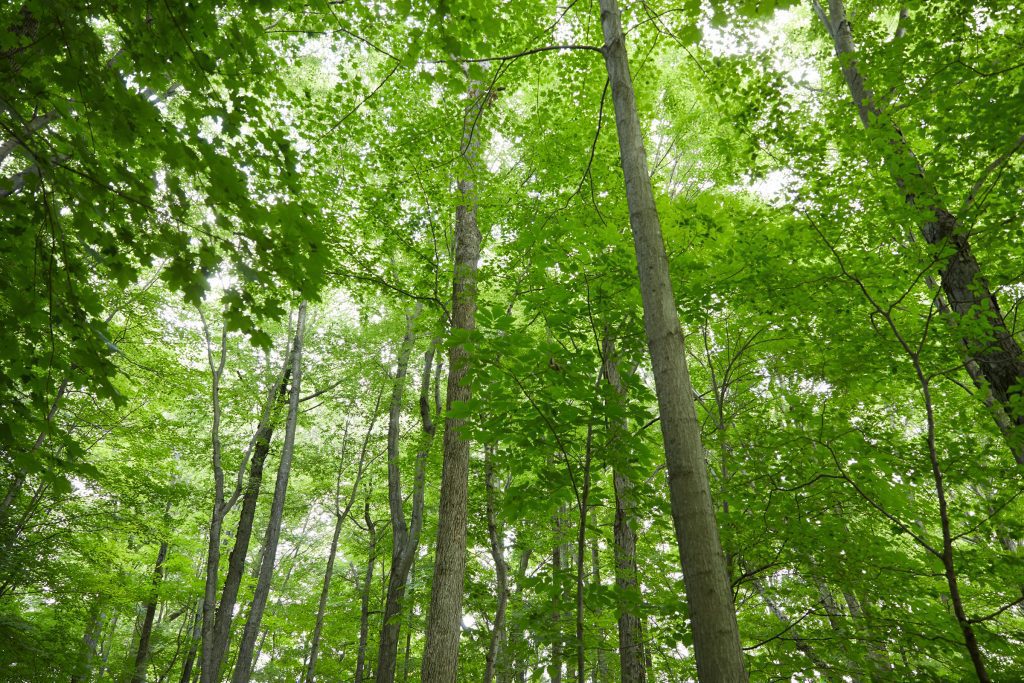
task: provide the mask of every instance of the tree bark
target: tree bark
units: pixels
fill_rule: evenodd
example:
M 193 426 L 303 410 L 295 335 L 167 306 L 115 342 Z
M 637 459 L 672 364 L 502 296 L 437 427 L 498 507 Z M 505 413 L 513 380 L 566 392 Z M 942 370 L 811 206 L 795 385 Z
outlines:
M 147 600 L 141 633 L 135 659 L 132 683 L 144 683 L 146 679 L 146 669 L 149 656 L 150 642 L 156 610 L 159 599 L 157 592 L 163 579 L 164 565 L 168 551 L 168 543 L 165 539 L 160 544 L 153 574 L 151 594 Z M 167 515 L 170 509 L 170 503 L 168 503 L 164 513 Z
M 426 642 L 421 672 L 422 683 L 455 683 L 458 672 L 458 652 L 462 621 L 462 603 L 466 562 L 466 526 L 470 441 L 462 432 L 465 420 L 451 415 L 454 404 L 468 402 L 472 394 L 470 385 L 464 381 L 469 358 L 464 344 L 452 344 L 448 356 L 448 375 L 442 470 L 433 582 L 426 626 Z M 479 259 L 481 238 L 476 219 L 477 201 L 473 176 L 479 146 L 476 131 L 487 95 L 471 87 L 469 94 L 471 102 L 465 109 L 461 150 L 463 174 L 457 183 L 461 202 L 456 208 L 454 268 L 451 313 L 451 329 L 455 334 L 472 332 L 475 328 L 477 263 Z
M 344 519 L 339 515 L 335 515 L 335 524 L 326 568 L 318 605 L 317 615 L 311 641 L 310 649 L 304 679 L 305 683 L 313 683 L 319 650 L 320 639 L 333 570 L 340 534 Z
M 90 607 L 89 618 L 83 637 L 76 669 L 71 678 L 71 683 L 85 683 L 90 680 L 92 672 L 92 661 L 95 655 L 106 617 L 104 610 L 104 604 L 105 600 L 98 595 Z
M 426 463 L 436 430 L 430 407 L 430 383 L 437 340 L 432 340 L 425 353 L 420 385 L 419 406 L 422 433 L 415 465 L 411 518 L 407 524 L 404 512 L 398 442 L 404 377 L 414 338 L 413 324 L 421 308 L 418 304 L 415 312 L 409 319 L 406 335 L 400 352 L 388 433 L 388 471 L 389 505 L 392 529 L 391 569 L 388 580 L 375 675 L 375 683 L 393 683 L 396 672 L 402 610 L 408 576 L 418 550 L 423 521 L 423 516 Z
M 179 683 L 190 683 L 199 648 L 201 637 L 202 614 L 203 604 L 202 597 L 198 602 L 192 628 L 189 651 L 184 661 Z
M 613 483 L 615 495 L 614 542 L 615 574 L 618 599 L 618 635 L 621 679 L 622 683 L 647 683 L 640 639 L 640 618 L 635 612 L 631 599 L 624 598 L 638 595 L 636 552 L 636 534 L 632 526 L 635 515 L 635 505 L 632 491 L 633 483 L 620 467 L 613 467 Z M 605 358 L 605 377 L 619 401 L 625 402 L 625 389 L 619 373 L 614 343 L 610 337 L 606 337 L 604 354 Z M 614 442 L 620 443 L 627 432 L 625 421 L 612 425 Z
M 967 358 L 976 363 L 994 399 L 1017 428 L 1010 436 L 1009 445 L 1018 464 L 1024 466 L 1024 411 L 1013 408 L 1021 394 L 1020 384 L 1024 379 L 1024 358 L 1019 345 L 1007 326 L 999 305 L 972 251 L 967 235 L 957 217 L 942 203 L 926 177 L 923 166 L 898 126 L 879 108 L 859 68 L 852 31 L 842 0 L 828 0 L 828 13 L 814 0 L 815 10 L 831 36 L 842 74 L 865 129 L 882 126 L 888 135 L 890 152 L 887 161 L 893 180 L 910 206 L 923 206 L 931 216 L 920 226 L 921 233 L 928 244 L 951 249 L 953 253 L 940 268 L 940 282 L 949 306 L 957 318 L 984 319 L 991 328 L 991 339 L 972 335 L 964 339 Z M 974 199 L 969 195 L 968 204 Z
M 284 440 L 267 529 L 264 542 L 264 556 L 251 607 L 243 632 L 232 683 L 248 683 L 252 672 L 254 646 L 270 590 L 279 539 L 295 441 L 301 386 L 303 343 L 306 315 L 306 302 L 300 303 L 296 334 L 293 342 L 292 361 L 292 383 L 290 389 L 289 407 Z
M 679 321 L 658 214 L 654 200 L 616 0 L 601 0 L 601 19 L 606 43 L 603 49 L 613 99 L 627 199 L 639 273 L 645 325 L 660 413 L 660 422 L 665 448 L 671 509 L 691 619 L 698 676 L 703 683 L 747 681 L 735 612 L 715 517 L 687 365 L 685 344 Z
M 485 455 L 486 517 L 491 556 L 495 566 L 496 579 L 497 603 L 485 664 L 484 683 L 492 683 L 495 678 L 498 659 L 505 640 L 505 626 L 508 595 L 508 570 L 504 551 L 503 526 L 497 522 L 494 478 L 493 447 L 486 447 Z
M 262 484 L 265 463 L 269 453 L 275 426 L 277 408 L 285 402 L 288 396 L 288 386 L 291 373 L 291 355 L 286 353 L 285 367 L 278 380 L 269 391 L 254 438 L 254 447 L 232 550 L 229 556 L 228 568 L 214 622 L 213 635 L 210 645 L 211 650 L 206 656 L 213 678 L 218 681 L 231 637 L 231 628 L 235 607 L 243 576 Z
M 364 676 L 369 624 L 369 603 L 370 593 L 376 559 L 376 549 L 377 537 L 376 528 L 370 514 L 369 498 L 367 498 L 364 507 L 364 519 L 368 534 L 369 544 L 367 565 L 363 579 L 361 589 L 360 627 L 356 669 L 354 679 L 355 683 L 362 683 Z

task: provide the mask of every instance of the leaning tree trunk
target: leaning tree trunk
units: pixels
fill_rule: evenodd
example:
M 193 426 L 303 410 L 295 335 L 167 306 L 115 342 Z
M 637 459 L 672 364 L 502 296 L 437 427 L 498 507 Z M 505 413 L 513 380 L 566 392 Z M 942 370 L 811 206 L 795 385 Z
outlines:
M 229 646 L 234 610 L 242 581 L 261 489 L 265 463 L 269 453 L 275 425 L 277 408 L 285 402 L 288 396 L 288 386 L 291 373 L 290 354 L 286 353 L 285 367 L 281 375 L 268 393 L 254 439 L 254 447 L 235 536 L 234 545 L 228 559 L 228 568 L 214 622 L 212 639 L 208 646 L 205 642 L 204 649 L 209 648 L 204 659 L 210 667 L 212 680 L 219 680 L 224 658 Z
M 455 683 L 458 670 L 458 654 L 466 562 L 466 524 L 470 441 L 462 432 L 465 420 L 450 415 L 455 404 L 469 402 L 472 393 L 470 385 L 464 382 L 469 358 L 465 346 L 460 343 L 451 345 L 448 356 L 448 375 L 443 457 L 433 582 L 426 626 L 426 641 L 420 679 L 425 683 Z M 473 179 L 479 143 L 476 132 L 488 94 L 471 87 L 469 94 L 471 101 L 464 113 L 461 153 L 464 168 L 458 186 L 461 202 L 456 208 L 454 269 L 451 314 L 451 329 L 454 334 L 464 334 L 475 330 L 477 262 L 479 258 L 481 238 L 476 219 L 476 193 Z
M 294 447 L 301 387 L 303 340 L 305 330 L 306 306 L 304 300 L 300 305 L 292 355 L 292 381 L 290 389 L 289 406 L 285 434 L 264 544 L 264 555 L 252 603 L 240 643 L 236 665 L 231 683 L 248 683 L 252 671 L 254 647 L 269 594 L 273 576 Z
M 605 41 L 603 50 L 613 99 L 627 199 L 639 273 L 644 320 L 660 413 L 660 423 L 664 441 L 672 515 L 690 612 L 698 676 L 703 683 L 747 681 L 733 602 L 711 497 L 704 456 L 686 360 L 685 344 L 679 321 L 659 219 L 653 195 L 617 4 L 615 0 L 600 0 L 601 18 Z
M 134 664 L 134 671 L 131 681 L 135 683 L 144 683 L 146 679 L 146 667 L 149 656 L 150 642 L 155 615 L 159 599 L 158 590 L 163 579 L 164 565 L 168 551 L 168 542 L 164 539 L 160 544 L 153 574 L 151 592 L 146 604 L 144 617 Z M 170 503 L 168 503 L 164 512 L 165 516 L 170 512 Z
M 201 633 L 203 601 L 201 597 L 198 602 L 193 622 L 189 650 L 184 661 L 179 683 L 190 683 L 200 643 Z
M 814 0 L 814 9 L 831 36 L 844 78 L 864 128 L 883 126 L 889 139 L 888 164 L 893 180 L 909 205 L 926 209 L 930 216 L 921 226 L 921 234 L 930 245 L 951 249 L 952 254 L 940 269 L 940 282 L 949 306 L 958 318 L 985 320 L 990 327 L 991 339 L 976 333 L 967 336 L 964 340 L 968 361 L 976 364 L 992 398 L 1016 427 L 1015 434 L 1009 434 L 1009 445 L 1018 464 L 1024 465 L 1024 410 L 1015 407 L 1021 396 L 1021 384 L 1024 380 L 1024 358 L 1019 345 L 1007 325 L 996 298 L 971 249 L 967 233 L 957 218 L 941 201 L 927 179 L 922 164 L 897 125 L 879 108 L 859 68 L 852 31 L 842 0 L 828 0 L 828 13 Z M 975 200 L 973 192 L 967 199 L 968 205 Z M 1019 147 L 1024 141 L 1023 136 L 1016 142 Z

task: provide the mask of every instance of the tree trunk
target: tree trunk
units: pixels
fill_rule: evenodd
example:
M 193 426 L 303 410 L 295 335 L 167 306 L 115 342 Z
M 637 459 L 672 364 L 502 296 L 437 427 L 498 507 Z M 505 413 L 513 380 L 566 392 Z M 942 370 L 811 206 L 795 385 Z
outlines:
M 469 359 L 465 345 L 453 343 L 448 354 L 448 375 L 443 457 L 433 582 L 426 626 L 426 638 L 421 679 L 425 683 L 455 683 L 458 671 L 458 652 L 462 621 L 462 603 L 466 562 L 466 524 L 470 441 L 462 432 L 464 419 L 451 416 L 450 412 L 455 404 L 470 401 L 471 385 L 463 382 Z M 465 334 L 475 329 L 477 263 L 480 256 L 481 235 L 477 226 L 475 185 L 473 180 L 479 143 L 475 133 L 488 95 L 471 86 L 469 94 L 472 102 L 465 108 L 461 153 L 464 169 L 458 184 L 461 202 L 456 209 L 451 328 L 453 334 Z
M 203 601 L 201 597 L 197 606 L 193 622 L 190 645 L 188 653 L 184 661 L 179 683 L 190 683 L 200 643 L 201 633 Z
M 597 665 L 593 673 L 593 679 L 594 683 L 605 683 L 609 680 L 608 669 L 605 650 L 606 630 L 602 628 L 599 632 L 599 639 L 597 653 Z M 591 550 L 592 584 L 595 588 L 600 589 L 601 585 L 600 564 L 600 556 L 598 540 L 595 536 L 590 542 Z M 601 609 L 594 610 L 597 619 L 600 619 Z
M 392 528 L 392 545 L 391 568 L 388 580 L 375 675 L 375 683 L 393 683 L 396 671 L 402 611 L 407 579 L 418 550 L 423 521 L 423 515 L 426 463 L 436 430 L 430 409 L 430 383 L 437 340 L 432 340 L 425 353 L 420 385 L 419 407 L 422 433 L 415 466 L 411 517 L 408 526 L 404 514 L 398 443 L 402 397 L 405 370 L 414 340 L 413 323 L 421 308 L 417 306 L 416 312 L 410 317 L 406 334 L 400 353 L 389 426 L 388 445 L 388 471 L 389 505 Z
M 589 424 L 587 432 L 582 489 L 580 495 L 577 537 L 575 577 L 576 587 L 576 616 L 575 632 L 576 642 L 576 683 L 585 683 L 585 660 L 584 615 L 585 580 L 584 571 L 585 567 L 586 537 L 590 488 L 591 484 L 591 469 L 593 450 L 593 425 Z
M 639 273 L 645 328 L 651 357 L 665 449 L 671 509 L 691 619 L 698 676 L 702 683 L 747 681 L 740 638 L 712 500 L 686 360 L 685 344 L 679 321 L 658 214 L 654 200 L 616 0 L 601 0 L 601 20 L 605 38 L 604 55 L 613 99 L 627 199 Z
M 613 467 L 613 481 L 615 496 L 614 542 L 616 590 L 618 597 L 618 631 L 621 683 L 646 683 L 646 674 L 642 652 L 640 620 L 633 605 L 639 593 L 637 578 L 636 551 L 636 533 L 632 526 L 635 515 L 635 505 L 632 492 L 633 483 L 620 467 Z M 605 376 L 620 402 L 625 402 L 625 389 L 619 373 L 614 343 L 610 337 L 606 337 L 604 354 L 605 360 Z M 621 439 L 627 432 L 627 426 L 624 421 L 611 426 L 617 432 L 612 438 L 614 442 L 621 443 Z
M 490 544 L 490 553 L 495 566 L 496 579 L 497 603 L 490 641 L 485 661 L 484 683 L 492 683 L 495 678 L 497 662 L 505 640 L 505 625 L 508 596 L 507 565 L 504 554 L 503 526 L 498 524 L 496 515 L 494 478 L 493 447 L 486 447 L 485 452 L 485 474 L 487 527 Z
M 71 683 L 85 683 L 91 679 L 92 667 L 92 661 L 95 655 L 106 617 L 104 610 L 104 598 L 97 596 L 90 607 L 89 618 L 83 636 L 76 669 L 71 678 Z
M 331 545 L 319 600 L 315 624 L 311 640 L 310 650 L 304 679 L 305 683 L 313 683 L 315 676 L 315 671 L 319 649 L 320 639 L 335 559 L 341 530 L 344 519 L 341 515 L 335 515 L 335 522 Z
M 270 590 L 273 575 L 292 460 L 300 399 L 303 349 L 303 338 L 305 330 L 306 306 L 304 300 L 300 305 L 292 355 L 292 382 L 290 390 L 289 407 L 284 440 L 267 529 L 264 542 L 264 556 L 251 607 L 243 632 L 232 683 L 248 683 L 252 672 L 254 646 Z
M 229 556 L 228 568 L 214 622 L 213 634 L 207 659 L 213 679 L 218 680 L 231 637 L 231 629 L 237 597 L 241 586 L 262 484 L 265 463 L 269 453 L 276 420 L 276 409 L 288 398 L 288 385 L 291 374 L 290 354 L 286 353 L 285 367 L 278 380 L 268 393 L 259 424 L 254 437 L 254 447 L 232 550 Z
M 153 574 L 151 594 L 146 604 L 144 618 L 134 665 L 134 671 L 131 681 L 135 683 L 144 683 L 146 679 L 146 671 L 151 635 L 157 606 L 159 601 L 158 590 L 163 578 L 164 566 L 168 551 L 168 543 L 165 539 L 160 544 Z M 170 510 L 170 503 L 168 503 L 164 513 L 166 517 Z
M 356 669 L 354 679 L 355 683 L 362 683 L 364 676 L 369 624 L 369 603 L 370 593 L 376 559 L 376 548 L 377 538 L 375 525 L 370 515 L 369 499 L 367 498 L 364 508 L 364 518 L 368 534 L 369 544 L 367 565 L 361 588 L 360 627 Z
M 926 177 L 923 166 L 901 131 L 878 107 L 859 68 L 852 31 L 842 0 L 828 0 L 828 16 L 816 0 L 815 10 L 831 36 L 842 73 L 864 128 L 884 126 L 889 137 L 890 154 L 887 160 L 893 180 L 910 206 L 923 206 L 932 216 L 921 225 L 921 232 L 928 244 L 953 249 L 953 253 L 940 269 L 940 282 L 950 308 L 959 318 L 982 319 L 989 323 L 991 336 L 974 334 L 964 339 L 968 358 L 977 363 L 993 397 L 1017 427 L 1010 440 L 1010 446 L 1018 465 L 1024 465 L 1024 438 L 1021 434 L 1024 423 L 1024 412 L 1013 407 L 1021 393 L 1020 385 L 1024 379 L 1024 359 L 1019 345 L 1007 326 L 999 305 L 971 249 L 968 237 L 958 219 L 942 202 Z
M 507 649 L 510 657 L 509 662 L 513 680 L 517 683 L 525 683 L 527 675 L 527 663 L 521 656 L 522 644 L 525 638 L 524 627 L 519 618 L 510 623 L 509 634 L 509 645 Z M 516 595 L 520 596 L 532 552 L 532 548 L 521 548 L 515 577 Z

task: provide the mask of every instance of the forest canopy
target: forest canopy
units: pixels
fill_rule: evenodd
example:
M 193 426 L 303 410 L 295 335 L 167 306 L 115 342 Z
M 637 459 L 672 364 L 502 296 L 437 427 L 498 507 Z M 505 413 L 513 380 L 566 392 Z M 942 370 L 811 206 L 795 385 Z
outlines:
M 1006 1 L 540 0 L 219 1 L 15 0 L 0 7 L 0 681 L 147 683 L 286 681 L 641 683 L 660 681 L 1024 681 L 1024 140 L 1024 7 Z

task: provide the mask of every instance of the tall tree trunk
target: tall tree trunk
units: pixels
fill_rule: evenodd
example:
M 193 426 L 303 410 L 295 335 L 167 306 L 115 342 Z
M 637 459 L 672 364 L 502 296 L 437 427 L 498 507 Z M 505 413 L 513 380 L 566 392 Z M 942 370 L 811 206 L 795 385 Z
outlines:
M 464 344 L 452 344 L 448 356 L 448 375 L 442 470 L 433 582 L 426 626 L 426 639 L 421 679 L 425 683 L 455 683 L 458 671 L 458 651 L 462 620 L 462 602 L 466 561 L 466 526 L 470 441 L 462 432 L 464 420 L 450 415 L 454 404 L 468 402 L 472 395 L 470 384 L 464 383 L 469 357 Z M 476 219 L 477 200 L 473 175 L 475 171 L 479 140 L 475 134 L 489 93 L 480 92 L 478 88 L 471 87 L 469 93 L 471 100 L 464 113 L 461 153 L 463 168 L 458 184 L 460 203 L 456 208 L 454 268 L 451 313 L 451 331 L 457 335 L 475 330 L 477 263 L 479 259 L 481 238 Z
M 219 392 L 227 355 L 227 328 L 225 324 L 221 335 L 219 360 L 215 364 L 209 329 L 200 309 L 212 380 L 211 389 L 212 415 L 211 440 L 215 491 L 207 539 L 206 576 L 204 590 L 200 683 L 219 683 L 211 657 L 213 650 L 217 587 L 219 580 L 220 544 L 224 517 L 228 511 L 225 499 L 220 432 L 221 409 Z
M 376 683 L 393 683 L 396 671 L 402 607 L 406 589 L 406 581 L 418 550 L 423 521 L 424 495 L 426 464 L 436 430 L 430 407 L 430 383 L 437 340 L 432 340 L 425 353 L 420 384 L 419 407 L 422 431 L 415 466 L 411 518 L 407 526 L 403 503 L 404 498 L 399 465 L 399 448 L 400 416 L 406 368 L 414 340 L 414 322 L 420 311 L 420 305 L 410 318 L 399 356 L 388 434 L 388 473 L 389 507 L 392 529 L 391 569 L 388 579 L 375 676 Z
M 921 225 L 921 233 L 928 244 L 953 249 L 953 253 L 940 269 L 940 282 L 950 308 L 960 318 L 986 320 L 990 328 L 991 338 L 976 333 L 965 338 L 966 353 L 978 366 L 992 396 L 1017 427 L 1010 439 L 1010 446 L 1018 465 L 1024 465 L 1024 411 L 1015 408 L 1024 380 L 1024 358 L 1019 345 L 1007 326 L 999 305 L 971 249 L 967 234 L 959 220 L 943 203 L 927 178 L 922 164 L 897 125 L 878 107 L 859 67 L 851 26 L 842 0 L 828 0 L 828 13 L 814 0 L 814 9 L 831 36 L 842 73 L 864 128 L 883 126 L 889 138 L 888 167 L 895 183 L 909 205 L 924 208 L 932 215 Z M 964 206 L 969 206 L 975 199 L 972 192 Z
M 315 671 L 319 650 L 320 639 L 333 570 L 340 534 L 344 519 L 341 515 L 335 515 L 335 524 L 326 568 L 318 605 L 317 612 L 304 679 L 305 683 L 313 683 L 315 676 Z
M 493 447 L 485 447 L 485 458 L 486 517 L 491 556 L 495 566 L 497 599 L 496 610 L 485 663 L 484 683 L 492 683 L 495 678 L 497 662 L 505 640 L 505 626 L 508 595 L 507 564 L 505 560 L 503 528 L 497 521 L 494 478 Z
M 212 677 L 218 681 L 229 644 L 235 605 L 242 581 L 261 489 L 265 463 L 269 453 L 274 431 L 278 407 L 285 403 L 288 396 L 288 386 L 291 373 L 291 358 L 289 353 L 285 353 L 285 365 L 278 379 L 268 392 L 254 439 L 254 447 L 232 550 L 229 556 L 228 567 L 214 622 L 213 633 L 207 658 Z
M 372 417 L 359 455 L 356 476 L 345 507 L 341 509 L 340 492 L 342 470 L 344 466 L 348 432 L 348 425 L 346 424 L 341 450 L 341 454 L 336 483 L 334 508 L 335 524 L 326 570 L 324 577 L 305 675 L 305 683 L 313 683 L 318 656 L 320 640 L 329 592 L 341 529 L 356 498 L 365 469 L 368 444 L 379 412 L 381 392 L 373 409 Z
M 563 505 L 556 514 L 553 521 L 555 544 L 552 550 L 552 577 L 555 588 L 554 599 L 551 616 L 553 634 L 550 669 L 549 673 L 552 683 L 561 683 L 563 674 L 563 641 L 561 621 L 561 600 L 563 595 L 561 573 L 563 566 L 563 546 L 561 538 L 561 515 L 564 509 Z
M 273 575 L 291 466 L 299 408 L 302 369 L 303 339 L 305 330 L 306 306 L 304 300 L 300 305 L 292 355 L 292 381 L 290 390 L 289 407 L 284 440 L 267 529 L 264 542 L 264 556 L 251 607 L 243 632 L 236 665 L 231 683 L 248 683 L 251 675 L 255 642 L 269 594 Z
M 163 579 L 164 565 L 168 551 L 168 543 L 165 539 L 160 544 L 153 574 L 151 593 L 147 601 L 139 642 L 136 654 L 132 679 L 132 683 L 144 683 L 146 679 L 146 668 L 149 655 L 149 647 L 154 620 L 159 597 L 157 592 Z M 167 515 L 170 509 L 170 503 L 168 503 L 164 513 Z
M 654 200 L 621 25 L 620 15 L 616 0 L 600 0 L 601 20 L 605 38 L 604 55 L 613 99 L 625 185 L 636 254 L 647 337 L 660 413 L 660 423 L 664 441 L 672 516 L 689 607 L 698 675 L 702 683 L 747 681 L 735 612 L 712 501 L 687 365 L 685 343 L 679 321 L 657 209 Z
M 190 683 L 200 643 L 201 635 L 202 616 L 203 602 L 201 597 L 198 602 L 195 615 L 193 621 L 189 650 L 184 661 L 179 683 Z
M 615 497 L 614 540 L 615 575 L 618 600 L 618 634 L 621 678 L 622 683 L 646 683 L 646 673 L 642 652 L 640 619 L 634 609 L 634 599 L 638 594 L 636 555 L 636 535 L 633 525 L 635 506 L 632 490 L 634 484 L 621 467 L 613 467 L 613 481 Z M 625 389 L 620 376 L 614 343 L 611 337 L 606 337 L 604 353 L 605 361 L 605 376 L 620 402 L 625 402 Z M 610 426 L 615 432 L 612 440 L 625 448 L 622 438 L 627 434 L 627 425 L 622 421 Z
M 364 679 L 364 671 L 368 638 L 369 622 L 369 603 L 370 593 L 376 559 L 376 549 L 377 537 L 376 528 L 370 514 L 369 497 L 364 504 L 364 515 L 369 543 L 367 565 L 362 583 L 361 591 L 360 626 L 356 669 L 354 679 L 355 683 L 361 683 Z
M 525 627 L 521 619 L 514 619 L 510 621 L 508 642 L 506 671 L 500 670 L 499 676 L 503 675 L 508 681 L 508 674 L 511 673 L 511 679 L 518 683 L 525 683 L 527 674 L 527 661 L 522 657 L 523 643 L 525 639 Z M 519 558 L 515 576 L 515 592 L 517 599 L 521 596 L 524 581 L 532 552 L 531 548 L 520 548 Z
M 577 535 L 575 578 L 576 589 L 575 595 L 576 609 L 575 637 L 576 641 L 576 683 L 585 683 L 585 641 L 584 634 L 585 616 L 584 612 L 585 604 L 585 574 L 586 533 L 589 507 L 589 496 L 591 485 L 591 469 L 593 450 L 593 425 L 589 423 L 587 432 L 584 463 L 583 480 L 579 502 L 579 513 Z
M 105 600 L 98 595 L 91 605 L 87 624 L 83 636 L 75 671 L 71 677 L 71 683 L 85 683 L 91 679 L 92 669 L 92 663 L 102 632 L 106 615 L 104 609 Z
M 604 683 L 609 680 L 607 661 L 605 651 L 606 630 L 602 628 L 599 632 L 599 640 L 597 652 L 597 665 L 593 673 L 593 683 Z M 592 585 L 595 589 L 600 589 L 601 585 L 599 543 L 597 537 L 592 537 L 590 544 L 591 549 Z M 594 609 L 595 615 L 599 621 L 601 609 Z
M 604 55 L 615 113 L 615 120 L 637 260 L 644 320 L 665 447 L 673 521 L 689 606 L 698 679 L 703 683 L 746 681 L 736 619 L 710 488 L 686 361 L 686 349 L 669 273 L 669 264 L 648 171 L 620 14 L 615 0 L 601 0 L 601 25 L 604 31 Z

